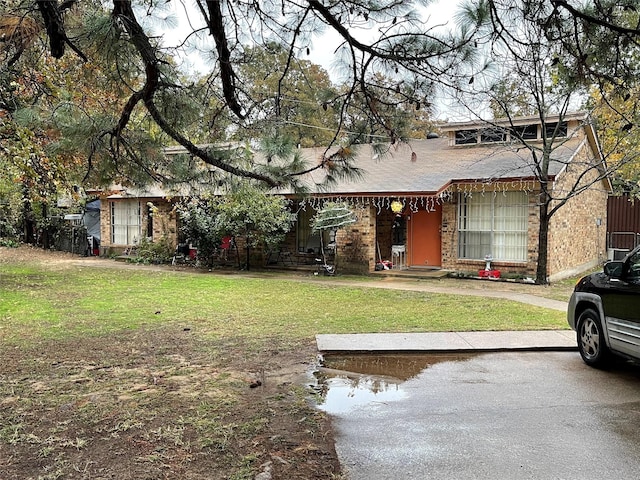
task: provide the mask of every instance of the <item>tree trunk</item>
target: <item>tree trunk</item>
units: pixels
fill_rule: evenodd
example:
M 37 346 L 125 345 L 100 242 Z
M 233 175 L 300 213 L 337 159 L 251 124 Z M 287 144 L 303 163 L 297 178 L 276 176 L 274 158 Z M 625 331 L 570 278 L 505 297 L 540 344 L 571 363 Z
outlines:
M 249 271 L 250 267 L 249 262 L 250 264 L 250 238 L 249 229 L 247 229 L 245 233 L 246 245 L 245 243 L 246 257 L 246 270 Z
M 36 231 L 32 203 L 30 199 L 28 188 L 24 184 L 22 193 L 23 193 L 22 225 L 23 242 L 30 244 L 36 244 Z
M 42 247 L 46 250 L 50 249 L 51 245 L 50 244 L 50 240 L 49 236 L 50 230 L 48 219 L 48 206 L 46 202 L 42 202 L 42 218 L 43 216 L 42 225 L 43 225 L 41 229 L 42 232 L 40 242 Z
M 547 273 L 548 261 L 548 238 L 550 218 L 548 213 L 549 207 L 549 195 L 543 192 L 540 196 L 539 217 L 538 248 L 538 254 L 536 276 L 536 284 L 543 285 L 548 284 L 548 277 Z

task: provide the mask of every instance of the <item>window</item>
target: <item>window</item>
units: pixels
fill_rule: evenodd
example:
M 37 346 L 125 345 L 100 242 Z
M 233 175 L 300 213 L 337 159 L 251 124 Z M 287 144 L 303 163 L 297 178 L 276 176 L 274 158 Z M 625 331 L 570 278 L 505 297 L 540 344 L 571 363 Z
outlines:
M 320 231 L 314 231 L 311 227 L 311 222 L 317 211 L 308 205 L 307 208 L 299 211 L 297 221 L 297 232 L 296 230 L 298 252 L 303 253 L 313 253 L 317 254 L 321 253 L 321 246 Z M 327 230 L 323 231 L 322 244 L 324 248 L 335 239 L 330 238 L 330 232 Z
M 546 123 L 545 126 L 546 138 L 550 138 L 565 137 L 567 136 L 567 123 L 565 122 L 558 123 L 557 121 L 553 123 Z
M 481 143 L 502 142 L 506 141 L 506 131 L 499 127 L 494 127 L 490 128 L 486 128 L 481 131 Z
M 482 260 L 489 254 L 497 261 L 527 261 L 528 215 L 529 207 L 526 192 L 506 192 L 502 193 L 468 196 L 460 196 L 458 218 L 459 241 L 458 254 L 459 258 L 468 259 Z
M 473 144 L 477 143 L 478 139 L 478 130 L 460 130 L 455 132 L 455 144 L 458 145 Z
M 512 129 L 512 137 L 515 137 L 515 139 L 534 140 L 538 138 L 538 130 L 537 125 L 533 124 L 529 124 L 531 125 L 515 126 Z
M 133 245 L 140 239 L 141 233 L 141 225 L 140 202 L 136 200 L 111 201 L 112 236 L 111 240 L 114 245 Z
M 455 131 L 455 145 L 462 145 L 482 143 L 488 143 L 503 142 L 507 141 L 508 132 L 512 141 L 523 140 L 538 140 L 542 138 L 542 132 L 546 133 L 546 138 L 566 137 L 568 130 L 567 122 L 554 122 L 552 123 L 546 123 L 543 130 L 539 124 L 531 124 L 514 126 L 510 128 L 506 128 L 496 126 L 479 129 L 471 129 Z
M 640 280 L 640 252 L 635 252 L 631 257 L 628 262 L 627 278 L 637 284 Z

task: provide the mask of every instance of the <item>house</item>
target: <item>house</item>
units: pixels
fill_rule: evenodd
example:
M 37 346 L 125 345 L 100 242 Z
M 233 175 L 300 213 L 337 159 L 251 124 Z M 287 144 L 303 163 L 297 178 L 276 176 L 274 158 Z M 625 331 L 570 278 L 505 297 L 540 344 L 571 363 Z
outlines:
M 358 145 L 354 164 L 365 173 L 360 180 L 344 180 L 332 185 L 330 191 L 319 191 L 301 200 L 289 192 L 278 192 L 292 198 L 297 221 L 282 248 L 292 262 L 308 262 L 326 244 L 335 242 L 340 271 L 373 272 L 381 261 L 390 260 L 396 268 L 419 269 L 441 269 L 457 272 L 475 272 L 484 268 L 488 257 L 492 259 L 491 266 L 506 275 L 534 277 L 537 268 L 539 223 L 538 206 L 540 184 L 532 166 L 531 153 L 516 137 L 525 138 L 530 145 L 542 145 L 542 127 L 536 116 L 510 122 L 494 122 L 490 128 L 483 122 L 449 123 L 441 126 L 442 135 L 390 146 L 387 155 L 379 156 L 371 145 Z M 596 266 L 606 258 L 606 225 L 607 197 L 611 187 L 607 179 L 599 180 L 604 170 L 597 137 L 585 114 L 571 114 L 546 123 L 546 128 L 559 131 L 559 146 L 553 150 L 548 174 L 554 193 L 559 197 L 577 185 L 586 188 L 570 200 L 552 216 L 549 231 L 548 276 L 552 281 Z M 102 198 L 106 208 L 102 220 L 102 244 L 105 249 L 129 244 L 142 232 L 153 238 L 166 233 L 177 240 L 179 219 L 175 218 L 171 201 L 163 201 L 160 191 L 117 193 Z M 324 239 L 310 229 L 310 219 L 327 200 L 347 202 L 357 214 L 358 222 L 338 232 L 324 232 Z M 151 202 L 163 212 L 165 226 L 155 218 L 151 223 L 147 202 Z M 303 155 L 311 162 L 317 162 L 326 151 L 319 149 L 303 149 Z M 313 184 L 322 181 L 322 171 L 315 171 L 308 180 Z

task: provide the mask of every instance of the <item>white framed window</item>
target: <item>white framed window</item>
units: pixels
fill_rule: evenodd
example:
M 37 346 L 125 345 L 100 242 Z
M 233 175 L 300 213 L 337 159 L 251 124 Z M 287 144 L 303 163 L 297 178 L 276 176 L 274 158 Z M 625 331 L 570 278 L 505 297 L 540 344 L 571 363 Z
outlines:
M 491 255 L 495 261 L 508 261 L 525 262 L 527 258 L 528 220 L 529 207 L 528 198 L 525 192 L 505 192 L 503 193 L 493 193 L 477 194 L 470 196 L 461 195 L 458 204 L 458 256 L 462 259 L 484 260 L 486 255 Z
M 112 232 L 111 237 L 112 244 L 119 245 L 133 245 L 141 238 L 141 208 L 139 200 L 121 200 L 111 202 L 111 230 Z

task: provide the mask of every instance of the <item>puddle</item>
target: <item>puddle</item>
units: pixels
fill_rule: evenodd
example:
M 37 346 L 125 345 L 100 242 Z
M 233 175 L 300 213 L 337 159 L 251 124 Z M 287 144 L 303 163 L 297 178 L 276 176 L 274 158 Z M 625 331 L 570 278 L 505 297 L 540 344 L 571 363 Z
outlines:
M 321 399 L 318 408 L 330 414 L 346 413 L 355 407 L 374 403 L 386 403 L 400 400 L 408 395 L 402 384 L 436 363 L 465 361 L 476 355 L 472 354 L 385 354 L 383 355 L 335 355 L 325 356 L 314 374 L 317 381 L 317 389 Z

